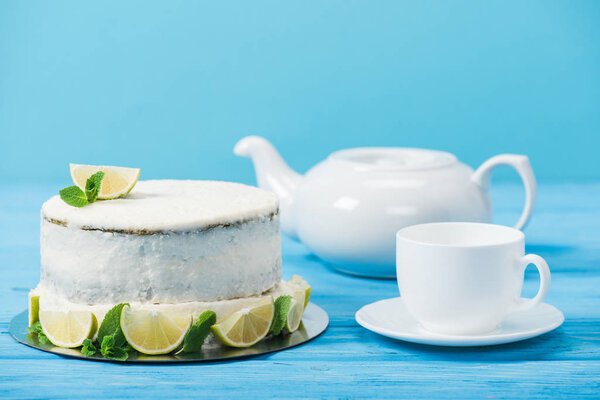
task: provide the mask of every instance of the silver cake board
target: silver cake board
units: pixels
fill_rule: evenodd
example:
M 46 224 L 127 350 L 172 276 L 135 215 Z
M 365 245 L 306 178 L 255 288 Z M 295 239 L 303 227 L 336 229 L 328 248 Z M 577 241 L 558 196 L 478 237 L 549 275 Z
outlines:
M 161 355 L 146 355 L 136 352 L 125 361 L 117 361 L 104 358 L 100 355 L 88 356 L 82 355 L 79 349 L 73 349 L 57 347 L 51 344 L 43 344 L 38 342 L 37 336 L 28 332 L 28 312 L 25 311 L 17 315 L 10 321 L 9 332 L 18 342 L 37 349 L 66 357 L 76 358 L 94 361 L 100 361 L 122 363 L 172 363 L 224 361 L 266 354 L 291 348 L 307 342 L 323 333 L 329 324 L 329 316 L 323 309 L 311 302 L 307 307 L 303 315 L 301 325 L 297 331 L 289 335 L 271 336 L 248 348 L 234 348 L 215 343 L 205 344 L 199 352 Z

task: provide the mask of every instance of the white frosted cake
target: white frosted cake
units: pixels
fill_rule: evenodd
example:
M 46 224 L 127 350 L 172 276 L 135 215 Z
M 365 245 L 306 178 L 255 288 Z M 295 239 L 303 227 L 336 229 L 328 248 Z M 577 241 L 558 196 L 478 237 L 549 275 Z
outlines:
M 29 296 L 39 297 L 39 310 L 91 310 L 99 323 L 110 308 L 120 303 L 128 303 L 136 309 L 188 312 L 195 321 L 202 312 L 209 310 L 215 311 L 219 322 L 240 309 L 249 298 L 290 294 L 298 288 L 281 280 L 281 264 L 278 196 L 257 188 L 235 183 L 210 181 L 152 180 L 139 182 L 127 197 L 108 201 L 98 201 L 80 208 L 68 205 L 58 196 L 51 197 L 41 208 L 41 281 Z
M 41 279 L 39 288 L 55 294 L 70 302 L 84 304 L 111 304 L 123 302 L 162 303 L 177 303 L 195 301 L 212 301 L 256 295 L 270 289 L 281 280 L 280 237 L 278 215 L 278 202 L 275 195 L 250 186 L 226 182 L 161 180 L 139 182 L 132 193 L 126 198 L 95 203 L 82 208 L 71 207 L 56 196 L 45 202 L 41 212 Z

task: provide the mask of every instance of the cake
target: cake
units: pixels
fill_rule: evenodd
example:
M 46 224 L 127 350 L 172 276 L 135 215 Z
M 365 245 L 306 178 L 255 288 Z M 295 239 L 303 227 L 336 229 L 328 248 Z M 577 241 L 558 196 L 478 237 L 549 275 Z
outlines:
M 195 322 L 204 311 L 210 310 L 216 312 L 217 324 L 247 305 L 249 299 L 290 295 L 299 287 L 282 280 L 278 200 L 276 195 L 257 188 L 237 183 L 213 181 L 150 180 L 139 182 L 127 197 L 106 201 L 98 201 L 80 208 L 70 206 L 56 195 L 42 205 L 40 235 L 41 269 L 39 285 L 30 293 L 30 297 L 39 298 L 39 310 L 76 311 L 91 311 L 99 324 L 107 312 L 119 303 L 128 303 L 132 308 L 172 312 L 189 313 Z

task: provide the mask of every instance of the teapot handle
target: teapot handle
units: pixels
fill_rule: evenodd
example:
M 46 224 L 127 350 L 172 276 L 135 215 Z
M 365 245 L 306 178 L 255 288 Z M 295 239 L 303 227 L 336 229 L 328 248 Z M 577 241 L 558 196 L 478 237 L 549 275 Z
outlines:
M 536 196 L 536 180 L 531 165 L 527 156 L 514 154 L 502 154 L 493 157 L 484 162 L 474 173 L 471 178 L 476 183 L 483 189 L 486 190 L 489 188 L 491 173 L 498 165 L 507 165 L 513 167 L 519 174 L 524 184 L 526 196 L 525 205 L 522 213 L 517 223 L 514 227 L 516 229 L 522 229 L 527 223 L 531 216 Z

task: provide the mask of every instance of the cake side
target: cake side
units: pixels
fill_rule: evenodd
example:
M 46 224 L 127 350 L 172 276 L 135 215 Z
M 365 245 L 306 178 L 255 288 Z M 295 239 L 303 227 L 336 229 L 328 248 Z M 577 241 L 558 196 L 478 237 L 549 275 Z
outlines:
M 227 228 L 221 227 L 199 232 L 146 235 L 136 235 L 89 231 L 57 225 L 41 219 L 41 269 L 40 286 L 72 302 L 87 304 L 117 303 L 122 302 L 171 303 L 195 301 L 210 301 L 255 295 L 268 290 L 281 280 L 280 237 L 278 215 Z

